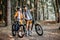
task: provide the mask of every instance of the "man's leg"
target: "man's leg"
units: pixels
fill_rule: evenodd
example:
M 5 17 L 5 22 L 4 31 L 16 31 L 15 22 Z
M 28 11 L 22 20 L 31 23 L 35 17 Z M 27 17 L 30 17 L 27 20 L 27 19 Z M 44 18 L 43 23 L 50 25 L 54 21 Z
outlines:
M 29 24 L 29 21 L 27 21 L 26 29 L 28 30 L 29 26 L 28 28 Z
M 26 27 L 26 36 L 28 36 L 29 26 L 29 20 L 27 20 Z
M 32 28 L 32 20 L 30 20 L 30 25 L 29 29 L 31 32 Z
M 31 35 L 32 31 L 32 20 L 30 20 L 29 23 L 29 35 Z

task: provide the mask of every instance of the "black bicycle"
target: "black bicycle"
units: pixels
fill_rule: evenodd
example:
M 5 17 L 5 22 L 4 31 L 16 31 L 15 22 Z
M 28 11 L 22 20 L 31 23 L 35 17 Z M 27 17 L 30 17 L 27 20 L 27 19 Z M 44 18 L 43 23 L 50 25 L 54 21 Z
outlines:
M 12 35 L 14 36 L 19 35 L 17 36 L 21 38 L 25 35 L 24 34 L 25 29 L 23 24 L 21 24 L 17 21 L 15 21 L 12 25 Z

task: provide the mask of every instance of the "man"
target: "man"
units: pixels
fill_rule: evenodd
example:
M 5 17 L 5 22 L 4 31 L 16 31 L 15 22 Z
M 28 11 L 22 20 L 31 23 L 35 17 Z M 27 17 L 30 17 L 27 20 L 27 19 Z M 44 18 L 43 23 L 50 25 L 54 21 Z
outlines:
M 26 21 L 26 36 L 31 36 L 31 32 L 32 22 L 32 16 L 30 12 L 31 10 L 28 9 L 27 6 L 24 6 L 24 14 Z

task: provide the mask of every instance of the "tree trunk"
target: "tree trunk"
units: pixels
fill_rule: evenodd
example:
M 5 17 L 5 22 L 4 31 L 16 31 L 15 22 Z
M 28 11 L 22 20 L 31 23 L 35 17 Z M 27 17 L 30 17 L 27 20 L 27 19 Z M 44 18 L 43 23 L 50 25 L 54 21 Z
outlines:
M 43 15 L 43 20 L 45 20 L 44 13 L 44 0 L 41 0 L 42 7 Z
M 57 21 L 59 24 L 59 7 L 58 0 L 54 1 L 56 2 L 56 11 Z
M 10 0 L 7 0 L 7 24 L 8 26 L 11 25 L 11 4 Z
M 35 19 L 36 20 L 37 20 L 37 0 L 34 0 L 34 7 L 36 10 L 34 10 L 34 12 L 35 14 L 34 13 L 35 17 L 34 15 Z

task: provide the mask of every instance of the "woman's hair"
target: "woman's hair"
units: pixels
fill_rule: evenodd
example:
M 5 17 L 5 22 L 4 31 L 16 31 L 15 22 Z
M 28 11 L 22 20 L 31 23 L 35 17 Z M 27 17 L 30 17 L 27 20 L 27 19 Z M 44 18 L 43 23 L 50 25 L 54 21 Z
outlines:
M 20 8 L 17 8 L 18 11 Z
M 20 10 L 21 7 L 17 7 L 17 10 Z

